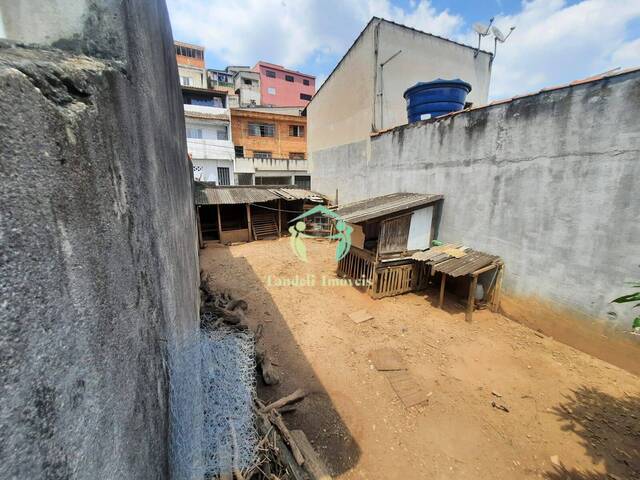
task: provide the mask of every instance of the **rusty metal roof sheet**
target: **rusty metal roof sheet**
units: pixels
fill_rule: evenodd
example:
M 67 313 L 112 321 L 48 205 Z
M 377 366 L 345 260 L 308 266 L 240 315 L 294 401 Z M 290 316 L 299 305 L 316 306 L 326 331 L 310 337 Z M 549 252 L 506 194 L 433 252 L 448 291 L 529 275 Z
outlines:
M 319 202 L 324 201 L 324 197 L 318 193 L 303 189 L 297 188 L 282 188 L 251 186 L 220 186 L 207 182 L 203 182 L 195 181 L 194 201 L 196 205 L 218 205 L 247 204 L 265 202 L 281 199 L 290 201 L 306 199 Z
M 457 277 L 467 275 L 492 264 L 499 264 L 501 261 L 499 256 L 492 255 L 465 247 L 458 244 L 447 244 L 439 247 L 434 247 L 428 250 L 415 253 L 412 258 L 419 261 L 431 264 L 434 271 L 444 273 L 452 277 Z M 452 249 L 465 252 L 463 256 L 456 257 L 447 252 L 448 249 Z
M 443 195 L 410 193 L 395 193 L 387 195 L 381 196 L 339 206 L 335 211 L 344 221 L 352 223 L 359 223 L 368 220 L 408 210 L 414 209 L 428 205 L 442 199 Z

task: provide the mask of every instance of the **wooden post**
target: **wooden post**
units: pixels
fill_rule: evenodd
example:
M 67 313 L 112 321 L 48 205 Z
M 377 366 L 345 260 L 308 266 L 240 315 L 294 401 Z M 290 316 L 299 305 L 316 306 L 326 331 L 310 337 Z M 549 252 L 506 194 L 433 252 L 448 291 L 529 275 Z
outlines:
M 250 208 L 250 204 L 246 204 L 247 222 L 249 233 L 249 241 L 250 241 L 254 240 L 253 235 L 252 228 L 252 224 Z
M 477 286 L 478 279 L 478 275 L 472 275 L 470 284 L 469 289 L 467 307 L 465 318 L 467 322 L 472 322 L 472 317 L 475 301 L 475 294 Z
M 503 275 L 504 265 L 499 265 L 496 278 L 492 294 L 491 303 L 491 308 L 490 308 L 492 312 L 498 312 L 500 304 L 501 290 Z
M 281 199 L 278 199 L 278 237 L 282 236 L 281 235 L 282 230 L 281 229 L 282 225 L 281 224 Z
M 446 275 L 445 273 L 441 273 L 442 279 L 441 277 L 441 282 L 439 298 L 439 308 L 442 308 L 444 300 L 445 287 L 446 279 Z
M 205 247 L 203 238 L 201 225 L 200 210 L 200 206 L 196 207 L 197 224 L 198 238 L 199 244 L 199 248 L 202 248 L 201 249 Z
M 221 244 L 222 242 L 222 233 L 221 218 L 220 205 L 216 205 L 217 209 L 217 220 L 218 228 L 219 240 Z

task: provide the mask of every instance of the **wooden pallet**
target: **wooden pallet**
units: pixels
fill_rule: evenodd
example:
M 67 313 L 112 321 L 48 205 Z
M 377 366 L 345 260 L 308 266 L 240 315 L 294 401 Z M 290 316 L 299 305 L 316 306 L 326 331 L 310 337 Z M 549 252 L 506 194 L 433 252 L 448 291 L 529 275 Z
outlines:
M 266 211 L 268 212 L 258 212 L 252 215 L 252 230 L 254 239 L 259 240 L 267 238 L 273 238 L 279 236 L 277 221 L 275 213 Z

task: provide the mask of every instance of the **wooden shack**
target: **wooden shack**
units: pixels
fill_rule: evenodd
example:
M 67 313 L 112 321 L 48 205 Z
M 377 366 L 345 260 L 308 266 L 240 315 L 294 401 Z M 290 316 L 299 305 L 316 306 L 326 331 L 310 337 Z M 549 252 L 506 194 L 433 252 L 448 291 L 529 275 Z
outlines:
M 343 276 L 368 283 L 368 291 L 374 299 L 403 293 L 422 288 L 426 285 L 426 269 L 424 265 L 411 259 L 414 253 L 428 249 L 433 239 L 437 238 L 437 229 L 442 207 L 442 195 L 407 193 L 395 193 L 340 206 L 334 212 L 354 229 L 351 236 L 352 243 L 349 253 L 338 263 L 338 273 Z
M 486 306 L 495 311 L 499 307 L 501 283 L 504 266 L 502 260 L 497 256 L 477 251 L 461 244 L 446 244 L 432 247 L 432 241 L 437 238 L 443 200 L 441 195 L 406 193 L 396 193 L 341 206 L 334 211 L 353 228 L 352 245 L 348 253 L 338 264 L 338 274 L 358 281 L 359 285 L 366 284 L 369 294 L 375 299 L 424 289 L 431 284 L 438 285 L 440 290 L 438 306 L 443 307 L 445 287 L 462 294 L 467 301 L 466 318 L 470 322 L 474 308 L 479 305 Z
M 282 233 L 287 231 L 289 221 L 313 205 L 323 204 L 327 202 L 323 196 L 312 191 L 291 186 L 219 186 L 209 182 L 195 182 L 194 197 L 197 215 L 199 239 L 201 248 L 208 242 L 218 242 L 226 244 L 279 237 Z

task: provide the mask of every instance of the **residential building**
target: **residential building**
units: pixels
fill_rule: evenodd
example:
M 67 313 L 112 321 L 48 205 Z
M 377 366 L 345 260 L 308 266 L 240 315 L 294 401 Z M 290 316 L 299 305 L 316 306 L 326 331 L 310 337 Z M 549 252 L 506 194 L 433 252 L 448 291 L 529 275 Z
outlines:
M 225 91 L 227 94 L 228 106 L 231 108 L 239 107 L 239 97 L 235 94 L 234 79 L 234 73 L 226 70 L 207 69 L 207 85 L 209 89 Z
M 279 184 L 295 184 L 305 188 L 311 186 L 306 155 L 306 118 L 298 115 L 289 115 L 269 112 L 262 109 L 246 108 L 246 109 L 231 109 L 231 122 L 235 148 L 235 171 L 238 184 L 250 185 Z
M 403 96 L 405 90 L 418 82 L 434 80 L 438 78 L 451 79 L 459 78 L 471 84 L 472 89 L 467 98 L 468 103 L 478 106 L 487 103 L 492 61 L 490 53 L 386 20 L 374 17 L 366 26 L 307 106 L 306 111 L 308 119 L 308 145 L 310 160 L 313 165 L 315 152 L 341 145 L 368 140 L 371 133 L 407 123 L 406 102 Z
M 260 89 L 262 100 L 262 105 L 273 106 L 306 106 L 314 95 L 315 91 L 315 77 L 296 71 L 290 70 L 278 65 L 260 61 L 252 69 L 260 74 Z
M 183 87 L 186 135 L 187 135 L 187 148 L 192 160 L 195 180 L 214 182 L 218 185 L 234 185 L 234 150 L 230 125 L 230 112 L 224 97 L 224 92 L 204 90 L 197 92 L 197 102 L 192 101 L 195 91 L 187 87 Z
M 180 81 L 181 86 L 201 88 L 207 88 L 207 78 L 205 68 L 204 51 L 204 47 L 182 42 L 174 41 Z
M 244 107 L 257 106 L 261 105 L 260 74 L 252 70 L 247 66 L 228 66 L 226 71 L 233 74 L 234 92 L 238 97 L 238 102 L 240 107 Z

